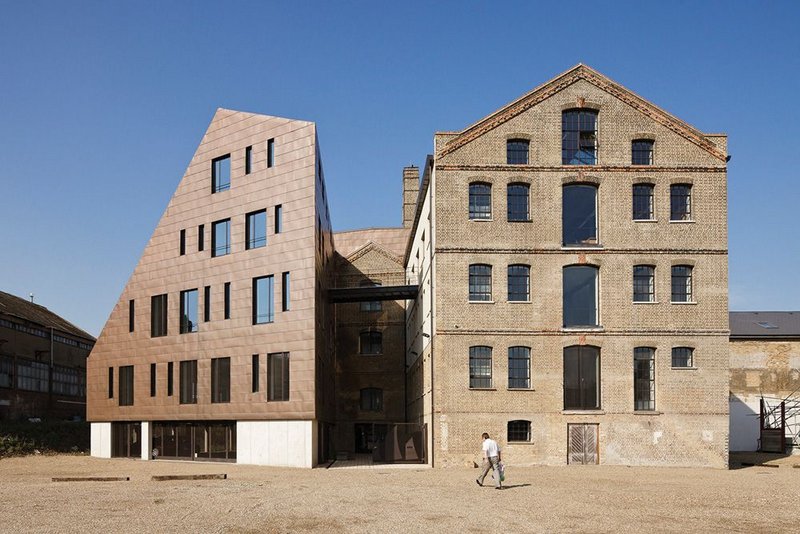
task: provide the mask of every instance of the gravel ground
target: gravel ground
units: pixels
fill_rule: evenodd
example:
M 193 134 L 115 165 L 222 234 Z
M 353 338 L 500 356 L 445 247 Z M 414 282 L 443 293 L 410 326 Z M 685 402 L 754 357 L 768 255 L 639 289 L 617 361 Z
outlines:
M 729 470 L 595 466 L 509 468 L 505 491 L 475 485 L 476 469 L 283 469 L 230 464 L 102 459 L 63 455 L 0 459 L 0 532 L 421 532 L 612 532 L 627 531 L 688 532 L 797 532 L 800 527 L 800 468 L 800 456 L 776 461 L 780 468 L 748 467 Z M 227 473 L 227 480 L 151 481 L 151 475 L 205 474 Z M 52 476 L 130 476 L 128 482 L 52 482 Z M 744 457 L 731 461 L 759 461 Z

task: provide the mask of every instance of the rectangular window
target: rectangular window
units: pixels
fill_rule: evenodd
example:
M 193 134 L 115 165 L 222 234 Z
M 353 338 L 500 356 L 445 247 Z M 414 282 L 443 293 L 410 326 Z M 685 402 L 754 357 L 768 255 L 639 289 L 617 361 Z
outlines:
M 109 366 L 108 371 L 108 398 L 110 399 L 114 397 L 114 368 Z
M 211 286 L 204 286 L 204 322 L 209 322 L 211 317 Z
M 119 369 L 119 406 L 132 406 L 134 403 L 134 370 L 133 366 L 121 366 Z
M 507 438 L 508 442 L 531 442 L 531 425 L 530 421 L 524 420 L 515 420 L 513 421 L 509 421 L 507 425 Z
M 694 366 L 693 355 L 693 349 L 689 347 L 674 347 L 672 350 L 672 368 L 691 368 Z
M 247 146 L 245 152 L 245 175 L 250 174 L 252 170 L 252 146 Z
M 267 228 L 266 209 L 246 214 L 246 249 L 253 249 L 266 246 L 267 242 Z
M 507 220 L 510 222 L 524 222 L 530 220 L 529 211 L 529 186 L 526 184 L 510 184 L 507 188 Z
M 212 257 L 224 256 L 230 253 L 230 218 L 212 223 Z
M 274 321 L 274 292 L 273 275 L 268 276 L 253 278 L 253 324 L 259 324 L 270 323 Z
M 290 272 L 282 272 L 282 311 L 290 311 Z
M 186 360 L 180 362 L 180 404 L 197 404 L 197 360 Z
M 633 186 L 633 220 L 654 220 L 654 186 L 651 184 L 637 184 Z
M 359 338 L 359 344 L 360 348 L 359 353 L 363 355 L 375 355 L 382 354 L 383 350 L 382 341 L 382 332 L 373 330 L 371 331 L 365 331 L 360 333 Z
M 230 154 L 212 160 L 212 194 L 230 189 Z
M 492 348 L 487 346 L 474 346 L 469 348 L 469 369 L 470 375 L 469 388 L 492 388 Z
M 671 302 L 692 302 L 693 297 L 692 292 L 692 267 L 687 265 L 672 266 L 671 291 Z
M 150 363 L 150 397 L 156 397 L 156 391 L 157 377 L 156 373 L 157 369 L 157 363 Z
M 222 358 L 212 358 L 211 363 L 211 403 L 223 403 L 230 402 L 230 357 L 224 357 Z
M 274 353 L 268 354 L 268 401 L 289 401 L 289 395 L 290 379 L 289 356 L 288 352 Z
M 600 408 L 600 349 L 592 346 L 572 346 L 564 348 L 563 359 L 564 376 L 563 380 L 564 394 L 564 409 L 588 410 Z
M 282 205 L 276 205 L 274 209 L 274 218 L 275 234 L 278 234 L 282 232 Z
M 135 313 L 135 307 L 134 300 L 132 299 L 130 300 L 129 301 L 129 332 L 134 332 L 135 324 L 135 319 L 134 321 Z
M 633 272 L 633 302 L 655 302 L 654 267 L 645 265 L 635 265 Z
M 166 336 L 168 327 L 167 320 L 168 297 L 167 294 L 162 294 L 151 297 L 151 337 L 157 337 Z
M 198 251 L 200 252 L 204 251 L 204 243 L 205 239 L 204 230 L 204 225 L 202 224 L 198 226 Z
M 691 220 L 692 215 L 691 210 L 691 185 L 687 184 L 675 184 L 670 187 L 670 221 L 677 221 Z
M 227 281 L 224 285 L 224 320 L 230 319 L 231 313 L 230 315 L 231 291 L 231 283 Z
M 530 268 L 526 265 L 510 265 L 507 272 L 508 282 L 508 301 L 525 302 L 530 300 L 529 288 L 530 282 Z
M 180 334 L 190 333 L 198 332 L 198 293 L 197 289 L 180 291 Z
M 251 379 L 252 381 L 251 390 L 253 393 L 258 392 L 260 388 L 259 377 L 259 354 L 252 354 L 251 371 Z
M 655 368 L 655 348 L 638 347 L 634 349 L 634 411 L 651 411 L 655 410 L 655 382 L 654 378 Z
M 509 374 L 508 379 L 508 387 L 511 389 L 530 389 L 530 347 L 515 346 L 508 349 L 508 370 Z
M 469 220 L 490 220 L 492 217 L 491 192 L 491 184 L 483 183 L 473 183 L 469 185 Z
M 562 310 L 564 327 L 599 327 L 598 312 L 598 282 L 599 268 L 591 265 L 571 265 L 563 268 Z
M 181 256 L 185 255 L 186 235 L 186 230 L 181 228 L 180 233 L 180 241 L 179 252 Z
M 377 312 L 382 311 L 382 301 L 360 301 L 360 311 L 365 312 Z M 370 287 L 381 286 L 381 282 L 372 280 L 364 280 L 359 283 L 359 287 Z
M 562 111 L 562 165 L 595 165 L 597 158 L 597 127 L 598 111 L 589 109 L 574 109 Z
M 365 388 L 360 390 L 360 407 L 362 411 L 371 411 L 378 412 L 382 411 L 383 399 L 383 391 L 378 388 Z
M 507 141 L 507 164 L 513 165 L 514 164 L 520 164 L 524 165 L 528 164 L 529 146 L 529 141 L 525 139 L 511 139 Z
M 632 165 L 653 165 L 653 152 L 654 140 L 641 139 L 632 141 Z
M 167 367 L 167 395 L 172 396 L 174 392 L 174 362 L 168 362 Z
M 469 301 L 492 301 L 492 267 L 489 265 L 476 264 L 469 266 Z
M 274 138 L 268 140 L 267 145 L 267 167 L 271 169 L 274 165 L 275 151 L 275 142 Z

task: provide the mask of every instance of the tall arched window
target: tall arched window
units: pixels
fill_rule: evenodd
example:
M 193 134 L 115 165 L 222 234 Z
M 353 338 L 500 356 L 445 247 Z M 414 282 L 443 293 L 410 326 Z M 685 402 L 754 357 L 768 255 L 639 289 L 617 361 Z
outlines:
M 598 327 L 598 317 L 597 308 L 598 295 L 597 293 L 599 268 L 589 265 L 574 265 L 564 267 L 563 272 L 563 326 L 568 327 Z
M 597 187 L 589 184 L 567 184 L 562 189 L 562 242 L 564 246 L 590 246 L 597 245 Z
M 469 218 L 472 220 L 486 220 L 492 218 L 491 193 L 491 185 L 486 183 L 473 183 L 469 185 Z
M 600 409 L 600 349 L 593 346 L 582 345 L 565 347 L 563 355 L 564 385 L 564 409 L 587 410 Z
M 573 109 L 562 112 L 562 165 L 595 165 L 597 157 L 597 123 L 598 111 L 590 109 Z

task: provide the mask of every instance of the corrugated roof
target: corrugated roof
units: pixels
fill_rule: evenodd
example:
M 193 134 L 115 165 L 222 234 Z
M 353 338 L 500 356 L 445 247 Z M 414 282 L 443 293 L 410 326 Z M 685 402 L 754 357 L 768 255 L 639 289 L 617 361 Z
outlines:
M 764 311 L 756 312 L 729 312 L 730 326 L 730 335 L 731 339 L 766 338 L 778 338 L 782 339 L 795 338 L 800 339 L 800 311 L 780 311 L 776 312 Z
M 46 328 L 53 328 L 62 332 L 89 340 L 94 341 L 94 337 L 58 315 L 52 312 L 45 307 L 7 293 L 0 291 L 0 314 L 22 319 Z

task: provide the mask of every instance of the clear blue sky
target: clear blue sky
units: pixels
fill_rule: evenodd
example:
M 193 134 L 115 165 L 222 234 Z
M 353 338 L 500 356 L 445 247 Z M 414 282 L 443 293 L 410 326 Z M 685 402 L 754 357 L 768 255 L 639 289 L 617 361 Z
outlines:
M 334 229 L 399 225 L 402 166 L 422 163 L 431 149 L 434 130 L 459 130 L 582 61 L 703 131 L 729 134 L 730 308 L 744 310 L 800 309 L 797 167 L 800 118 L 800 2 L 573 2 L 554 7 L 534 2 L 234 2 L 0 1 L 0 246 L 0 290 L 24 296 L 33 291 L 37 301 L 97 336 L 104 324 L 217 107 L 223 107 L 315 121 L 319 128 Z

